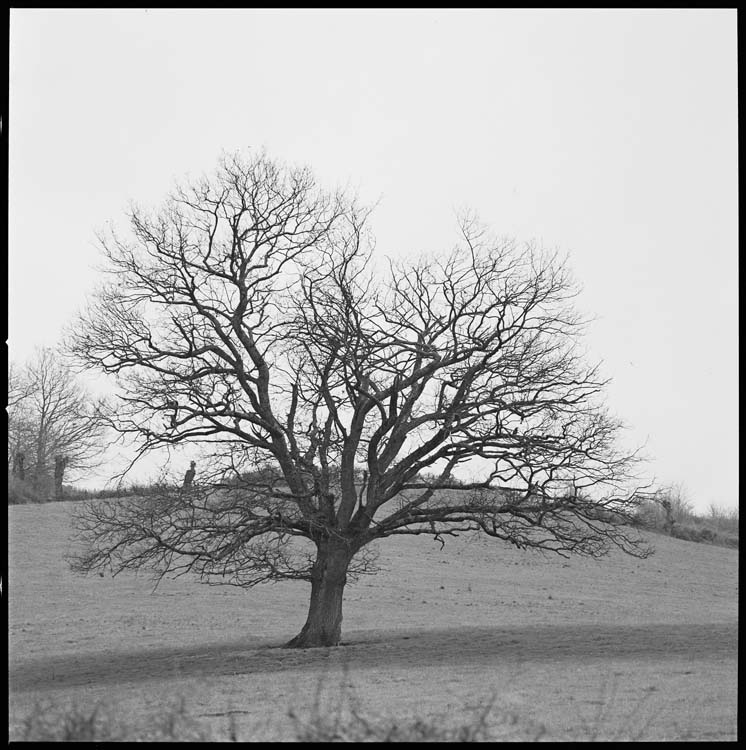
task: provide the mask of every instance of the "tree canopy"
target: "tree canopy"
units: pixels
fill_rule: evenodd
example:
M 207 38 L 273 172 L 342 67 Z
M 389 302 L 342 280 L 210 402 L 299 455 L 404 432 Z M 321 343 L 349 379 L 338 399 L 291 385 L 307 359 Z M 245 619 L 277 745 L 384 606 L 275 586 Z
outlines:
M 77 523 L 89 547 L 78 568 L 152 566 L 160 575 L 190 570 L 209 580 L 249 586 L 264 580 L 302 578 L 313 584 L 307 625 L 291 645 L 328 645 L 339 641 L 342 591 L 347 574 L 371 570 L 365 547 L 373 540 L 401 534 L 431 534 L 438 539 L 470 529 L 523 546 L 596 556 L 616 545 L 631 554 L 646 555 L 648 550 L 627 528 L 639 496 L 632 485 L 636 456 L 617 448 L 622 424 L 604 409 L 605 381 L 580 350 L 585 322 L 574 309 L 578 289 L 561 257 L 530 244 L 495 238 L 472 216 L 461 217 L 458 245 L 449 253 L 385 261 L 374 248 L 369 213 L 344 194 L 322 191 L 308 169 L 287 167 L 262 154 L 225 156 L 214 175 L 177 187 L 159 210 L 132 209 L 126 235 L 114 230 L 100 237 L 110 277 L 81 318 L 69 342 L 82 363 L 117 377 L 120 398 L 110 417 L 118 430 L 139 442 L 138 456 L 158 447 L 199 443 L 211 459 L 195 486 L 122 504 L 90 504 Z

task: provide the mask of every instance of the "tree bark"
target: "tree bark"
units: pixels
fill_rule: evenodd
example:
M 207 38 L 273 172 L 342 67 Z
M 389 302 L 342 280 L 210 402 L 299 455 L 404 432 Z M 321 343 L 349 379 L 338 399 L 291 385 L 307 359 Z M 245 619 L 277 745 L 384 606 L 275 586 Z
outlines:
M 328 542 L 319 543 L 317 558 L 313 568 L 311 597 L 307 619 L 299 634 L 286 644 L 285 648 L 307 648 L 337 646 L 341 637 L 342 609 L 344 588 L 347 580 L 347 570 L 352 556 L 347 546 Z
M 65 468 L 67 463 L 67 458 L 60 456 L 56 456 L 55 459 L 54 480 L 55 490 L 55 500 L 61 501 L 63 497 L 63 480 Z

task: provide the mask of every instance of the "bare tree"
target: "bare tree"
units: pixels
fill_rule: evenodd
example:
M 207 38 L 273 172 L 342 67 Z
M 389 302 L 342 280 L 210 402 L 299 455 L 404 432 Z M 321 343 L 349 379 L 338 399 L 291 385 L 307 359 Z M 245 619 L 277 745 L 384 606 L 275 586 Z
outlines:
M 25 480 L 25 447 L 32 441 L 30 425 L 27 416 L 27 404 L 33 392 L 31 384 L 24 371 L 11 361 L 8 367 L 8 395 L 7 408 L 8 430 L 8 464 L 9 472 L 21 480 Z
M 680 483 L 673 483 L 651 490 L 646 497 L 647 501 L 646 505 L 648 510 L 652 510 L 654 515 L 663 515 L 662 519 L 658 518 L 653 521 L 654 527 L 662 522 L 663 528 L 668 534 L 672 533 L 674 526 L 690 519 L 692 515 L 692 505 L 687 498 L 686 488 Z M 654 519 L 648 519 L 649 522 Z
M 524 547 L 599 557 L 613 546 L 642 557 L 650 551 L 628 528 L 639 496 L 629 485 L 636 457 L 614 448 L 621 425 L 603 409 L 604 382 L 595 366 L 585 366 L 578 346 L 584 323 L 572 309 L 576 289 L 560 257 L 512 242 L 495 240 L 471 217 L 461 221 L 461 242 L 449 255 L 428 257 L 411 264 L 372 264 L 373 244 L 366 228 L 367 214 L 343 195 L 322 193 L 307 170 L 283 167 L 263 155 L 224 157 L 214 177 L 177 188 L 159 212 L 131 211 L 128 237 L 112 232 L 100 238 L 113 281 L 103 286 L 72 337 L 72 348 L 87 365 L 117 376 L 122 389 L 115 415 L 118 431 L 139 439 L 139 455 L 156 447 L 198 442 L 210 456 L 211 473 L 197 487 L 124 502 L 88 503 L 75 522 L 87 550 L 74 563 L 79 571 L 152 567 L 158 576 L 194 572 L 207 582 L 249 586 L 267 580 L 302 579 L 312 584 L 308 620 L 290 647 L 330 646 L 340 642 L 343 591 L 348 577 L 374 570 L 368 544 L 393 535 L 430 534 L 437 540 L 471 530 Z
M 41 348 L 23 368 L 12 365 L 9 370 L 8 421 L 8 459 L 19 479 L 26 479 L 38 490 L 46 491 L 54 487 L 55 498 L 60 499 L 64 474 L 67 468 L 76 476 L 96 464 L 104 448 L 105 422 L 100 402 L 94 400 L 79 382 L 60 356 L 48 348 Z M 26 476 L 19 475 L 19 465 Z

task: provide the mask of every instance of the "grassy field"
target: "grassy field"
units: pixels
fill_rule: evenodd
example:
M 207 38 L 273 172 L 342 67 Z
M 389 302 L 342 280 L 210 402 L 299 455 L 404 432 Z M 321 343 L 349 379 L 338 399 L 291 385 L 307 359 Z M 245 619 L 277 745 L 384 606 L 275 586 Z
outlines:
M 658 552 L 640 561 L 617 553 L 601 561 L 548 557 L 473 536 L 447 540 L 445 548 L 426 538 L 396 539 L 379 546 L 382 572 L 347 586 L 342 646 L 333 649 L 283 650 L 278 647 L 298 632 L 306 616 L 308 587 L 291 583 L 245 590 L 206 586 L 184 579 L 162 582 L 154 592 L 148 576 L 82 577 L 72 574 L 63 559 L 69 545 L 71 503 L 9 506 L 9 739 L 24 737 L 24 719 L 61 712 L 100 710 L 122 725 L 138 726 L 179 711 L 211 739 L 292 739 L 343 709 L 380 726 L 423 721 L 446 728 L 458 727 L 482 715 L 490 738 L 560 740 L 626 739 L 655 740 L 736 740 L 737 687 L 738 551 L 656 535 L 649 537 Z

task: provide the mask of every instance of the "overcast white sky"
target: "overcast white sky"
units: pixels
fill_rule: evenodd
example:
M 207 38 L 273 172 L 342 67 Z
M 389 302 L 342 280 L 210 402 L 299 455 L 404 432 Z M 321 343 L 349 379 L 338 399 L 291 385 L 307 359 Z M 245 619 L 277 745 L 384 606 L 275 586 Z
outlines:
M 455 210 L 469 206 L 497 232 L 565 251 L 584 289 L 578 307 L 597 316 L 586 344 L 611 378 L 609 407 L 629 424 L 629 445 L 646 444 L 650 473 L 661 482 L 681 482 L 697 509 L 738 504 L 737 143 L 736 10 L 312 10 L 11 10 L 9 147 L 9 357 L 21 362 L 39 345 L 54 345 L 97 279 L 95 231 L 111 219 L 119 223 L 130 201 L 158 203 L 178 178 L 212 169 L 221 151 L 265 146 L 271 156 L 309 165 L 329 188 L 349 182 L 367 202 L 381 199 L 372 219 L 380 254 L 450 249 L 456 239 Z

